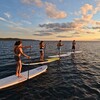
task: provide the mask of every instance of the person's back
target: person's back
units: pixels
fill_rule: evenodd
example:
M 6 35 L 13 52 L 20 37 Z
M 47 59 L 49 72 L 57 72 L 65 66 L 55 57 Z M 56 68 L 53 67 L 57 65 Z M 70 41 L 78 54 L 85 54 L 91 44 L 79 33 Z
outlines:
M 15 55 L 19 55 L 20 53 L 19 47 L 17 46 L 15 46 L 14 51 Z
M 74 39 L 72 43 L 73 45 L 74 47 L 76 43 Z
M 75 52 L 75 48 L 76 42 L 74 39 L 72 42 L 72 51 Z
M 21 42 L 22 41 L 16 41 L 15 45 L 14 46 L 14 57 L 16 61 L 20 61 L 21 59 L 20 58 L 21 54 L 19 46 Z

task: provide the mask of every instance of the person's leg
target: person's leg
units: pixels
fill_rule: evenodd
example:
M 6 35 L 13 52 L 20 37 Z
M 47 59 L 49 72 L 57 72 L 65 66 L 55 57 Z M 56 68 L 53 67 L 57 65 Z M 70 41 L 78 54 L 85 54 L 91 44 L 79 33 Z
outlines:
M 75 51 L 75 45 L 73 49 L 74 49 L 74 53 Z
M 19 60 L 18 56 L 14 56 L 14 58 L 16 62 L 16 76 L 18 76 L 19 68 Z
M 60 60 L 61 49 L 60 47 L 59 50 L 59 58 Z
M 42 61 L 44 61 L 44 51 L 42 51 Z
M 60 49 L 58 47 L 57 52 L 58 52 L 57 55 L 60 55 Z
M 21 59 L 19 62 L 19 72 L 18 76 L 21 77 L 21 76 L 22 64 Z
M 19 62 L 17 62 L 16 72 L 16 76 L 18 76 L 19 70 Z
M 41 51 L 40 54 L 40 61 L 44 61 L 44 51 Z
M 40 51 L 40 61 L 42 61 L 42 51 Z

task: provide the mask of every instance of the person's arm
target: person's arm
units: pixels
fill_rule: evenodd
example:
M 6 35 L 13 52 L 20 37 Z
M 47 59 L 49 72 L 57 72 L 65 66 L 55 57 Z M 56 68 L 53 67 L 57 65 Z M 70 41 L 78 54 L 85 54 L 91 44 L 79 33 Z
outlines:
M 19 48 L 32 48 L 32 46 L 22 46 Z
M 46 44 L 43 44 L 43 47 L 46 48 Z
M 57 45 L 57 47 L 61 46 L 61 43 L 58 42 Z
M 61 44 L 62 47 L 64 44 Z
M 22 46 L 22 48 L 32 48 L 32 46 Z
M 42 47 L 43 48 L 45 48 L 45 44 L 43 42 Z
M 60 46 L 63 46 L 65 44 L 60 43 Z
M 31 57 L 27 55 L 23 52 L 22 48 L 20 48 L 20 52 L 21 54 L 29 59 Z

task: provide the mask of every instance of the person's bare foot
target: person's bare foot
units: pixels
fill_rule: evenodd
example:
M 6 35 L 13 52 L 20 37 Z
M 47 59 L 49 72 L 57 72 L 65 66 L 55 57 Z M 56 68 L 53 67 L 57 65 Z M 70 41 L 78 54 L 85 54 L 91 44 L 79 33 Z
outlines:
M 45 60 L 41 59 L 40 58 L 40 62 L 43 62 Z
M 18 73 L 16 73 L 16 76 L 18 76 Z
M 24 77 L 20 74 L 20 75 L 17 76 L 20 78 Z

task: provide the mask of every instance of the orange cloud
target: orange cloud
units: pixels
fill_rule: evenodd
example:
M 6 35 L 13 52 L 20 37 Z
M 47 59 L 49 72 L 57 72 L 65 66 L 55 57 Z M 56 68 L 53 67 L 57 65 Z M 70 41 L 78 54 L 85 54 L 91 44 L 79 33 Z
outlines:
M 88 14 L 88 11 L 92 11 L 93 10 L 93 6 L 88 4 L 86 4 L 82 7 L 81 8 L 82 14 L 84 15 Z
M 45 3 L 46 8 L 44 9 L 46 9 L 46 13 L 49 18 L 59 19 L 67 17 L 67 14 L 63 11 L 59 11 L 54 4 L 46 2 Z
M 43 4 L 41 0 L 20 0 L 23 2 L 21 3 L 28 4 L 34 4 L 34 3 L 39 7 L 41 7 Z

